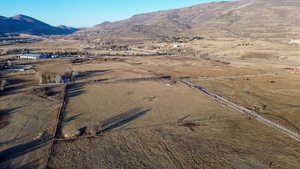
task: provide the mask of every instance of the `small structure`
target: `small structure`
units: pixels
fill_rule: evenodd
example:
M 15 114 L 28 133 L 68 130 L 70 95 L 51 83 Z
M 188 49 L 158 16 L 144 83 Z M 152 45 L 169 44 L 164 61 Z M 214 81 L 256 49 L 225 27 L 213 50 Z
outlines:
M 52 59 L 59 58 L 61 57 L 58 55 L 51 55 L 51 57 Z
M 172 47 L 173 48 L 179 48 L 181 46 L 177 44 L 173 44 Z
M 300 67 L 294 66 L 296 67 L 291 67 L 285 68 L 285 69 L 295 72 L 300 72 Z
M 51 58 L 51 56 L 47 54 L 22 54 L 21 56 L 20 54 L 20 59 L 35 59 L 33 60 L 38 59 L 44 59 Z
M 300 45 L 300 39 L 294 39 L 290 40 L 289 44 L 292 45 Z

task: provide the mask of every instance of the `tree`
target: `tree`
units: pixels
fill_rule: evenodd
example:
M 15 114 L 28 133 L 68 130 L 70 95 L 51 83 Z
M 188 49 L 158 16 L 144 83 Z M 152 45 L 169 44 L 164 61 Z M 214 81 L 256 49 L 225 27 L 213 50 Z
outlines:
M 58 84 L 63 82 L 61 81 L 63 81 L 61 76 L 57 74 L 55 78 L 55 83 Z
M 7 81 L 6 80 L 2 80 L 1 83 L 0 87 L 0 91 L 3 92 L 4 91 L 7 84 Z

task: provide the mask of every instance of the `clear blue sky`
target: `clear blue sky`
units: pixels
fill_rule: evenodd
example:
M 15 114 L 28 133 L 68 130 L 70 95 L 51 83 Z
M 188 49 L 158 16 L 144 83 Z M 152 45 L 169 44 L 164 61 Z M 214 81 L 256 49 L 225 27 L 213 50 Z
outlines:
M 55 26 L 63 24 L 64 25 L 78 27 L 89 27 L 100 23 L 104 21 L 114 21 L 128 18 L 136 14 L 155 11 L 168 9 L 185 7 L 201 3 L 216 1 L 222 1 L 220 0 L 0 0 L 0 16 L 4 16 L 8 17 L 13 16 L 18 14 L 22 14 L 30 16 Z

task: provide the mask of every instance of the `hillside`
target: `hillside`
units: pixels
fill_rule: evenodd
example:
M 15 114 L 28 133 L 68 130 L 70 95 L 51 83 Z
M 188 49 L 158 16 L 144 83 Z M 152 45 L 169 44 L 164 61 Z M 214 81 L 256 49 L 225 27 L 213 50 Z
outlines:
M 61 25 L 57 27 L 64 30 L 67 30 L 71 32 L 75 32 L 81 30 L 79 28 L 75 28 L 66 26 L 65 25 Z
M 78 30 L 78 29 L 71 28 L 67 27 L 55 27 L 28 16 L 22 15 L 16 15 L 18 16 L 10 17 L 6 17 L 0 16 L 0 33 L 23 33 L 35 35 L 57 35 L 70 34 Z
M 195 35 L 222 36 L 235 36 L 257 38 L 270 38 L 275 39 L 296 38 L 300 38 L 299 28 L 300 24 L 300 16 L 297 14 L 300 9 L 300 1 L 296 0 L 243 0 L 239 1 L 216 2 L 197 5 L 185 8 L 148 13 L 137 15 L 125 20 L 114 22 L 105 22 L 92 28 L 77 32 L 80 35 L 91 37 L 112 38 L 133 39 L 158 39 L 174 36 L 184 35 L 191 36 Z

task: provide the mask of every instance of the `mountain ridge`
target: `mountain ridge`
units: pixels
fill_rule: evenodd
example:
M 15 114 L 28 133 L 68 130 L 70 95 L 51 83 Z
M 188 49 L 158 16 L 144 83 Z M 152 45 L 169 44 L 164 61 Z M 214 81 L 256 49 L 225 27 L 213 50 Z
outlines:
M 74 33 L 74 32 L 79 30 L 79 29 L 68 27 L 58 27 L 52 26 L 46 23 L 34 18 L 24 15 L 20 14 L 15 16 L 11 17 L 0 16 L 0 33 L 22 33 L 34 35 L 64 35 Z
M 139 14 L 124 20 L 113 22 L 104 22 L 93 27 L 75 33 L 82 35 L 100 38 L 120 38 L 129 39 L 133 38 L 148 39 L 157 39 L 167 37 L 188 35 L 193 36 L 200 34 L 222 34 L 222 36 L 235 36 L 257 38 L 287 38 L 295 37 L 300 38 L 299 30 L 300 22 L 300 16 L 297 14 L 300 9 L 300 1 L 296 0 L 242 0 L 238 1 L 225 1 L 201 4 L 183 8 L 154 12 Z

